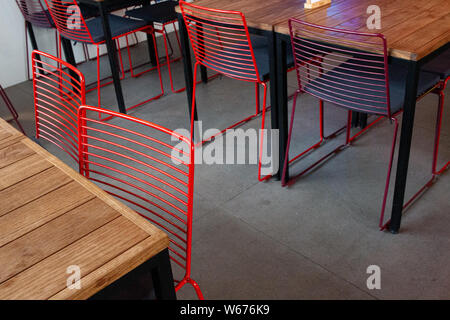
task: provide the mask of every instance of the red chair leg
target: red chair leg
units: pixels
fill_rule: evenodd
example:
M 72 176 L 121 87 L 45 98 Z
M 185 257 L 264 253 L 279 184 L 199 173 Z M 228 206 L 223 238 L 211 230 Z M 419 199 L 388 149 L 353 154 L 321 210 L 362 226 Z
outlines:
M 195 290 L 196 293 L 199 300 L 204 300 L 204 298 L 200 288 L 198 284 L 193 279 L 189 279 L 188 282 L 192 285 Z
M 348 116 L 347 125 L 326 136 L 325 137 L 324 130 L 324 105 L 322 99 L 319 103 L 319 121 L 320 137 L 319 141 L 314 144 L 303 151 L 291 159 L 289 159 L 289 150 L 290 146 L 295 113 L 296 105 L 299 92 L 298 89 L 294 95 L 293 106 L 291 117 L 286 151 L 285 158 L 285 162 L 283 167 L 282 180 L 282 186 L 290 185 L 294 183 L 297 179 L 306 173 L 331 156 L 342 150 L 345 146 L 349 145 L 350 141 L 350 130 L 349 123 L 351 123 L 351 112 L 348 112 Z M 338 136 L 346 128 L 346 143 L 338 147 L 314 163 L 299 174 L 293 177 L 287 182 L 286 177 L 287 168 L 290 164 L 296 161 L 311 152 L 317 149 L 323 145 L 326 140 L 332 139 Z
M 96 49 L 97 59 L 97 88 L 98 106 L 100 109 L 101 105 L 101 90 L 100 92 L 101 87 L 100 82 L 101 82 L 100 75 L 100 48 L 98 44 Z M 101 119 L 101 115 L 99 112 L 99 116 Z
M 385 223 L 384 222 L 384 217 L 387 200 L 388 192 L 389 192 L 390 180 L 391 176 L 394 157 L 397 138 L 398 129 L 399 125 L 397 118 L 393 117 L 394 118 L 390 118 L 394 121 L 395 126 L 390 156 L 388 171 L 386 180 L 384 193 L 381 211 L 380 216 L 379 226 L 381 230 L 385 229 L 389 222 Z
M 18 118 L 19 118 L 19 116 L 17 112 L 9 98 L 6 93 L 0 85 L 0 95 L 3 99 L 7 108 L 8 108 L 12 116 L 12 117 L 11 121 L 14 121 L 17 125 L 21 132 L 25 135 L 27 135 L 26 134 Z
M 439 96 L 439 101 L 435 131 L 435 137 L 433 154 L 432 169 L 432 173 L 431 177 L 411 198 L 404 204 L 403 209 L 406 209 L 437 181 L 438 177 L 450 166 L 450 160 L 443 166 L 439 169 L 437 169 L 437 165 L 439 149 L 441 129 L 442 125 L 443 110 L 444 104 L 444 93 L 445 83 L 444 87 L 439 89 L 437 93 Z
M 164 95 L 164 90 L 163 86 L 161 70 L 160 66 L 159 59 L 157 59 L 157 66 L 155 67 L 158 71 L 161 92 L 155 96 L 131 106 L 126 108 L 127 112 L 128 111 L 143 105 L 151 101 L 158 99 Z M 155 35 L 153 32 L 152 35 L 154 44 L 154 48 L 156 53 L 156 55 L 158 55 L 158 51 L 156 42 Z M 107 117 L 100 120 L 105 121 L 110 120 L 111 116 L 110 116 Z M 129 53 L 129 49 L 128 47 L 128 51 Z M 129 58 L 131 57 L 129 54 Z M 123 71 L 123 67 L 122 65 L 122 69 Z M 125 75 L 124 72 L 123 75 Z
M 434 150 L 433 157 L 433 167 L 432 169 L 433 175 L 439 175 L 443 173 L 449 166 L 450 165 L 450 161 L 449 161 L 442 167 L 438 170 L 437 169 L 438 154 L 440 141 L 440 137 L 442 124 L 443 110 L 445 97 L 444 92 L 444 87 L 439 93 L 439 103 L 436 129 L 435 140 Z
M 164 95 L 164 91 L 162 79 L 161 68 L 159 61 L 159 59 L 157 59 L 157 66 L 155 67 L 158 71 L 160 86 L 161 92 L 155 96 L 139 103 L 134 105 L 127 108 L 127 111 L 135 108 L 154 100 L 158 99 Z M 158 56 L 158 49 L 157 47 L 155 33 L 153 32 L 152 34 L 154 46 L 154 51 L 155 49 L 156 56 Z
M 266 83 L 262 83 L 263 89 L 263 98 L 262 115 L 262 119 L 260 141 L 259 159 L 258 164 L 258 180 L 260 181 L 264 181 L 272 177 L 273 175 L 274 174 L 270 174 L 263 177 L 261 172 L 262 168 L 262 159 L 264 143 L 265 118 L 267 109 L 267 85 Z M 256 93 L 257 91 L 256 98 L 256 105 L 257 105 L 256 109 L 257 113 L 255 114 L 259 114 L 260 107 L 259 104 L 259 85 L 260 84 L 256 83 Z M 273 150 L 272 153 L 273 155 Z

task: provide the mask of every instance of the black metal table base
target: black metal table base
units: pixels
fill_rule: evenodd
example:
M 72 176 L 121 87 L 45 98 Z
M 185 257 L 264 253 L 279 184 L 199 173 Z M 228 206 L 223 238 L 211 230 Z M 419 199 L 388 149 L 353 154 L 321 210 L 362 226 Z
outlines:
M 166 249 L 136 268 L 113 283 L 103 289 L 91 297 L 90 300 L 152 300 L 156 299 L 161 300 L 176 300 L 176 296 L 168 251 Z

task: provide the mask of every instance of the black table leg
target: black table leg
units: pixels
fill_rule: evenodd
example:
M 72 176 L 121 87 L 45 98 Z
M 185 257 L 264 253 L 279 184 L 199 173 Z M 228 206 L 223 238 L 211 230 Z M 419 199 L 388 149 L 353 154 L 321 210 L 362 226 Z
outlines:
M 281 178 L 281 174 L 284 169 L 285 154 L 287 146 L 288 132 L 288 112 L 287 73 L 287 63 L 286 59 L 287 45 L 286 40 L 280 35 L 276 33 L 276 71 L 277 75 L 275 84 L 276 86 L 276 97 L 278 105 L 277 107 L 278 111 L 279 135 L 279 161 L 280 167 L 278 177 Z M 289 166 L 286 167 L 286 180 L 289 180 Z
M 396 177 L 392 212 L 389 229 L 392 233 L 398 233 L 400 227 L 405 193 L 408 169 L 410 152 L 414 121 L 419 71 L 418 63 L 414 61 L 410 61 L 408 64 L 408 74 L 406 86 L 406 90 L 405 103 L 403 115 L 398 160 Z
M 65 61 L 66 61 L 71 64 L 71 65 L 76 67 L 76 62 L 71 43 L 71 41 L 63 37 L 61 38 L 61 42 L 65 57 Z
M 152 276 L 154 288 L 155 290 L 156 298 L 160 300 L 176 300 L 176 293 L 174 289 L 174 283 L 168 250 L 166 249 L 151 259 L 155 260 L 155 265 L 152 271 Z
M 207 83 L 208 81 L 207 71 L 206 67 L 202 66 L 200 66 L 200 71 L 201 79 L 203 83 Z M 199 42 L 200 46 L 204 49 L 202 46 L 203 39 L 202 24 L 200 23 L 198 23 L 199 35 Z
M 28 31 L 28 33 L 33 50 L 39 50 L 38 47 L 34 32 L 33 27 L 31 23 L 27 21 L 25 21 L 26 27 Z M 38 67 L 40 68 L 39 73 L 44 74 L 43 67 L 41 63 L 37 63 Z M 41 59 L 39 55 L 36 55 L 37 59 L 40 61 Z M 29 57 L 26 58 L 29 59 Z M 26 40 L 27 42 L 27 39 Z M 28 55 L 28 52 L 27 53 Z
M 63 37 L 61 37 L 61 42 L 62 48 L 64 52 L 65 57 L 65 61 L 72 65 L 72 66 L 76 67 L 76 62 L 71 41 Z M 74 88 L 79 88 L 79 85 L 75 79 L 78 79 L 78 75 L 72 70 L 69 70 L 69 74 L 70 74 L 73 80 L 72 81 Z
M 367 123 L 368 115 L 367 113 L 361 113 L 360 116 L 360 127 L 363 129 L 367 127 Z
M 178 14 L 179 30 L 180 39 L 183 59 L 185 80 L 187 100 L 188 100 L 188 110 L 190 117 L 192 117 L 191 110 L 192 106 L 193 84 L 193 74 L 191 57 L 191 53 L 190 49 L 188 36 L 187 31 L 182 14 Z M 194 116 L 194 120 L 197 121 L 198 119 L 197 112 L 195 108 Z
M 155 299 L 162 300 L 176 300 L 176 295 L 168 251 L 168 248 L 161 252 L 118 279 L 89 298 L 89 300 L 151 300 Z
M 275 32 L 271 31 L 266 31 L 265 33 L 268 40 L 268 48 L 270 71 L 270 90 L 271 112 L 271 127 L 274 131 L 279 129 L 279 110 L 278 112 L 279 107 L 277 99 L 278 95 L 277 84 L 278 80 L 277 67 L 277 61 L 276 36 Z M 275 179 L 279 180 L 281 171 L 280 168 L 283 163 L 279 163 L 278 172 L 274 172 L 273 175 Z M 279 160 L 280 162 L 282 152 L 280 145 L 278 149 L 279 155 Z
M 153 37 L 152 35 L 147 33 L 147 41 L 149 54 L 150 62 L 152 66 L 156 66 L 157 64 L 157 60 L 154 44 Z M 150 5 L 151 0 L 145 0 L 143 3 L 144 6 L 146 6 Z M 149 24 L 153 27 L 153 23 Z
M 360 113 L 358 112 L 352 111 L 352 117 L 351 121 L 352 120 L 351 124 L 352 128 L 354 128 L 359 127 L 360 121 Z
M 33 50 L 39 50 L 38 47 L 34 32 L 32 24 L 30 22 L 26 21 L 25 23 L 27 28 L 30 39 L 30 41 L 32 45 Z
M 105 40 L 113 79 L 119 111 L 122 113 L 126 114 L 126 111 L 123 94 L 120 80 L 118 59 L 116 49 L 115 42 L 112 38 L 107 9 L 103 1 L 98 2 L 99 10 L 101 15 Z

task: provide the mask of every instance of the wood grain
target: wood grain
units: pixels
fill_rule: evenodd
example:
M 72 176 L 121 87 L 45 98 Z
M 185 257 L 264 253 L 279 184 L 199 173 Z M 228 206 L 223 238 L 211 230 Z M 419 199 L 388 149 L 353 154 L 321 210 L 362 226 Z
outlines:
M 96 269 L 101 267 L 106 263 L 116 257 L 118 252 L 123 252 L 137 244 L 149 236 L 146 232 L 137 228 L 132 222 L 121 216 L 61 250 L 35 265 L 29 268 L 7 281 L 0 284 L 0 299 L 46 299 L 67 288 L 66 282 L 68 277 L 67 270 L 69 266 L 75 265 L 80 268 L 82 278 Z
M 13 185 L 32 176 L 45 170 L 51 167 L 50 163 L 38 155 L 36 154 L 30 156 L 16 162 L 10 165 L 0 169 L 0 190 L 4 189 Z
M 115 258 L 106 263 L 100 268 L 85 276 L 82 279 L 83 290 L 71 290 L 66 288 L 49 298 L 54 300 L 71 299 L 85 299 L 104 288 L 110 283 L 114 282 L 127 272 L 130 267 L 135 268 L 158 253 L 165 249 L 168 245 L 164 238 L 150 237 L 145 239 Z
M 64 174 L 58 169 L 53 167 L 20 182 L 10 187 L 0 191 L 0 216 L 1 216 L 34 200 L 44 195 L 49 192 L 58 188 L 70 182 L 71 178 Z
M 447 44 L 450 40 L 450 27 L 448 15 L 450 11 L 450 0 L 431 0 L 427 1 L 417 0 L 334 0 L 328 6 L 311 9 L 304 9 L 305 0 L 275 0 L 262 2 L 254 0 L 234 0 L 230 1 L 208 0 L 196 0 L 193 4 L 218 9 L 243 11 L 249 26 L 265 30 L 273 30 L 282 34 L 289 34 L 288 22 L 289 18 L 297 18 L 315 24 L 364 32 L 382 33 L 387 37 L 389 54 L 395 57 L 411 60 L 419 60 L 439 48 Z M 367 26 L 367 20 L 369 16 L 366 9 L 371 5 L 378 5 L 381 10 L 381 30 L 369 30 Z
M 0 150 L 11 145 L 24 138 L 24 136 L 22 133 L 15 129 L 11 126 L 4 120 L 0 118 Z
M 94 198 L 94 195 L 75 182 L 71 182 L 46 194 L 41 197 L 22 206 L 0 217 L 0 247 L 13 240 L 41 226 L 59 216 Z
M 4 148 L 0 150 L 0 169 L 10 165 L 11 164 L 19 160 L 21 160 L 35 153 L 32 150 L 22 143 L 19 142 Z
M 65 247 L 78 240 L 108 222 L 118 217 L 118 213 L 97 198 L 95 198 L 34 230 L 0 248 L 0 261 L 8 261 L 0 270 L 0 283 L 3 282 Z
M 0 120 L 0 260 L 2 264 L 0 271 L 0 299 L 76 299 L 87 298 L 113 282 L 168 247 L 169 239 L 167 235 L 135 212 L 105 192 L 2 120 Z M 74 264 L 81 268 L 81 282 L 87 286 L 79 290 L 69 290 L 66 282 L 69 275 L 66 268 Z

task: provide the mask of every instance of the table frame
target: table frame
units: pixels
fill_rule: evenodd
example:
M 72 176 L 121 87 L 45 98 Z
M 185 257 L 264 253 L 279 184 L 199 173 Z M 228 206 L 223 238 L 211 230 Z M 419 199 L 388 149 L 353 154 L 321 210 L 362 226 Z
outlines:
M 150 227 L 141 223 L 150 224 L 149 222 L 92 183 L 44 149 L 6 122 L 0 118 L 0 127 L 2 134 L 0 141 L 0 149 L 9 148 L 20 144 L 28 150 L 32 156 L 37 156 L 51 165 L 42 167 L 38 174 L 55 169 L 61 174 L 67 177 L 67 182 L 41 193 L 34 198 L 30 198 L 26 205 L 35 201 L 39 201 L 40 196 L 44 196 L 68 184 L 78 184 L 80 188 L 84 188 L 91 196 L 78 199 L 80 205 L 95 199 L 99 200 L 124 218 L 135 224 L 135 228 L 140 228 L 151 236 L 156 247 L 146 249 L 155 250 L 151 256 L 149 250 L 141 253 L 135 253 L 134 257 L 120 258 L 123 252 L 105 263 L 117 262 L 116 267 L 122 268 L 123 272 L 114 273 L 115 268 L 111 269 L 104 269 L 104 265 L 96 267 L 91 274 L 101 271 L 103 278 L 96 276 L 89 278 L 90 274 L 83 275 L 82 280 L 86 278 L 87 284 L 80 290 L 57 290 L 47 295 L 46 299 L 83 299 L 87 298 L 114 299 L 119 296 L 123 299 L 146 299 L 153 298 L 153 289 L 157 299 L 166 300 L 176 300 L 176 295 L 170 257 L 167 245 L 169 241 L 166 234 L 154 226 Z M 6 243 L 10 244 L 23 236 L 44 226 L 54 219 L 50 219 L 37 226 L 33 226 L 24 233 L 10 238 Z M 33 178 L 34 174 L 29 174 L 16 182 L 12 182 L 3 188 L 2 192 L 16 184 Z M 56 219 L 75 209 L 79 205 L 61 210 Z M 28 266 L 34 266 L 53 255 L 56 251 L 33 262 Z M 28 157 L 20 157 L 6 165 L 3 169 Z M 0 280 L 1 284 L 12 279 L 7 277 Z M 28 269 L 23 267 L 20 272 L 15 273 L 14 277 Z M 133 263 L 130 267 L 120 265 L 124 263 Z M 28 289 L 36 290 L 36 288 L 28 283 Z M 136 286 L 141 287 L 137 295 Z M 21 207 L 9 208 L 13 211 Z M 82 238 L 90 233 L 83 233 Z M 127 249 L 135 248 L 136 244 Z M 2 213 L 9 214 L 9 210 Z M 3 298 L 8 297 L 2 293 Z M 82 239 L 78 238 L 74 241 Z
M 402 64 L 408 69 L 404 107 L 400 140 L 393 203 L 389 228 L 390 232 L 394 234 L 398 233 L 400 228 L 405 194 L 414 121 L 419 71 L 423 65 L 448 48 L 450 44 L 448 43 L 416 61 L 405 58 L 390 57 L 391 63 Z M 270 89 L 272 110 L 271 117 L 273 129 L 279 129 L 279 171 L 273 176 L 279 181 L 283 168 L 288 135 L 288 104 L 287 81 L 287 69 L 286 54 L 290 39 L 289 35 L 276 32 L 275 28 L 271 31 L 249 27 L 249 32 L 264 35 L 268 38 L 269 47 L 270 75 L 271 84 Z M 182 15 L 178 13 L 179 24 L 181 29 L 180 36 L 182 42 L 189 113 L 191 108 L 193 80 L 189 42 Z M 355 125 L 363 126 L 368 120 L 363 114 Z M 287 167 L 286 172 L 289 178 L 289 172 Z M 197 114 L 194 119 L 197 120 Z
M 134 300 L 138 299 L 147 300 L 151 298 L 153 289 L 157 300 L 177 300 L 176 295 L 169 254 L 168 249 L 164 250 L 131 271 L 122 277 L 101 290 L 89 298 L 89 300 L 126 300 L 130 299 Z M 152 281 L 145 281 L 143 287 L 143 280 L 149 280 L 150 276 Z M 136 294 L 136 288 L 139 288 L 139 292 Z
M 179 33 L 183 56 L 184 70 L 188 107 L 188 111 L 191 119 L 192 115 L 191 113 L 193 89 L 193 71 L 189 37 L 187 31 L 182 14 L 177 12 L 179 27 Z M 276 46 L 274 32 L 256 28 L 248 27 L 250 33 L 264 36 L 268 39 L 269 49 L 270 71 L 271 75 L 276 72 Z M 278 129 L 278 113 L 277 108 L 278 104 L 272 102 L 271 111 L 271 123 L 273 129 Z M 203 84 L 207 82 L 207 67 L 201 66 L 201 76 Z M 271 101 L 275 101 L 277 92 L 276 87 L 271 85 L 270 88 Z M 197 108 L 195 108 L 194 121 L 198 120 Z M 274 175 L 280 180 L 280 171 Z M 190 121 L 188 126 L 190 126 Z
M 150 0 L 80 0 L 81 3 L 98 6 L 98 7 L 102 21 L 106 47 L 112 74 L 113 82 L 115 89 L 119 112 L 126 114 L 126 110 L 122 87 L 120 78 L 117 51 L 114 40 L 112 40 L 111 29 L 107 16 L 111 11 L 125 8 L 134 5 L 150 5 Z M 76 67 L 76 63 L 72 47 L 69 39 L 62 37 L 62 44 L 67 62 Z M 151 35 L 147 34 L 147 39 L 150 59 L 150 63 L 154 66 L 156 65 L 156 54 L 154 48 L 153 39 Z
M 388 228 L 391 233 L 397 234 L 400 228 L 403 209 L 411 147 L 417 96 L 418 77 L 422 66 L 448 48 L 450 44 L 450 42 L 429 54 L 418 61 L 399 58 L 394 57 L 390 57 L 390 63 L 399 64 L 405 66 L 408 70 L 405 98 L 405 102 L 403 114 L 397 165 L 393 203 L 390 222 Z M 287 46 L 290 45 L 290 36 L 283 34 L 275 33 L 277 48 L 276 55 L 277 72 L 270 75 L 276 84 L 278 109 L 278 116 L 280 132 L 280 170 L 283 169 L 288 133 L 287 77 L 286 59 L 283 59 L 286 55 Z M 289 176 L 288 166 L 286 169 L 287 178 Z

